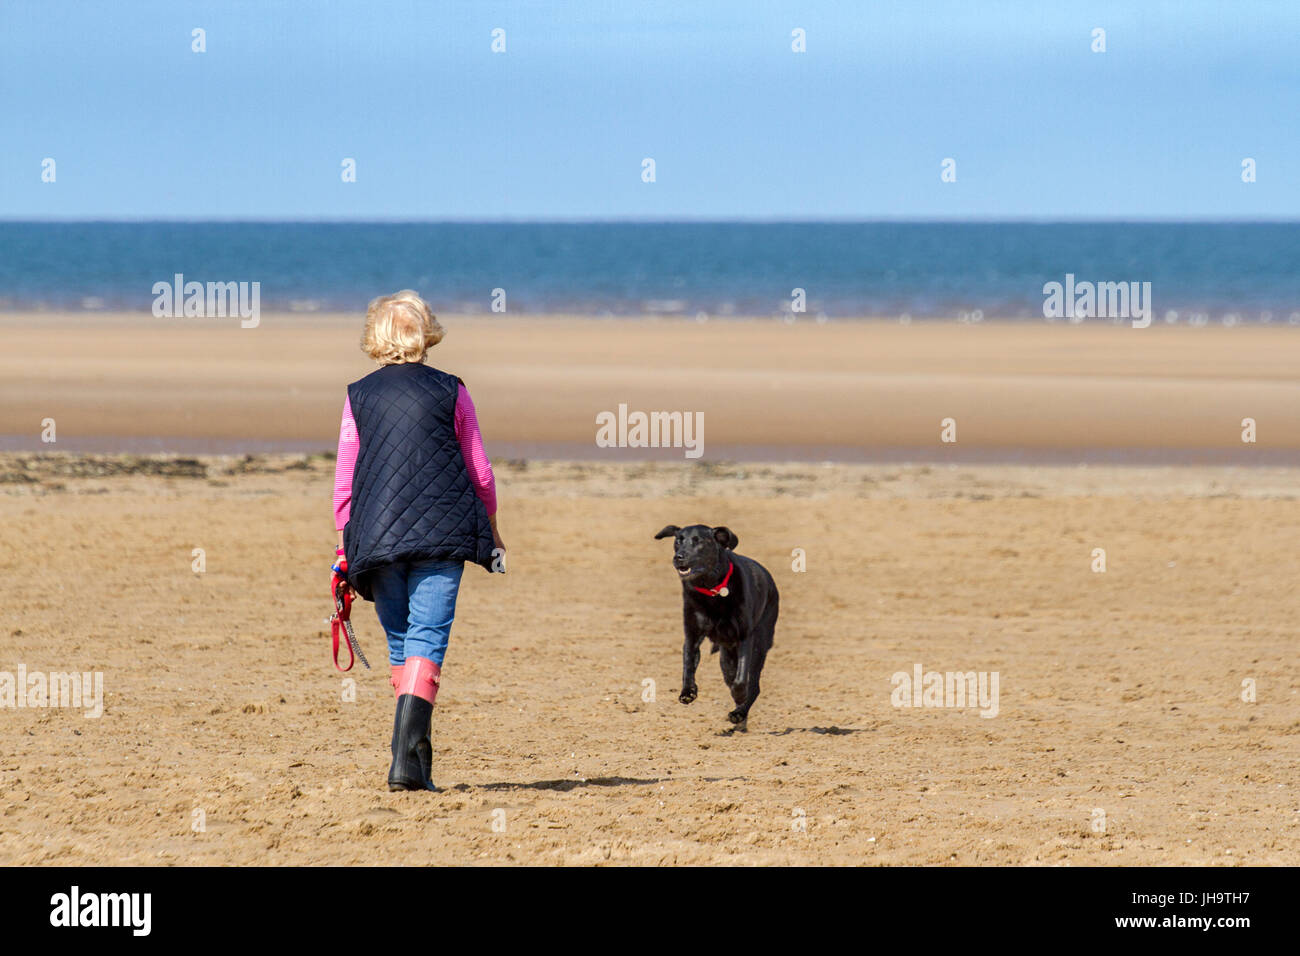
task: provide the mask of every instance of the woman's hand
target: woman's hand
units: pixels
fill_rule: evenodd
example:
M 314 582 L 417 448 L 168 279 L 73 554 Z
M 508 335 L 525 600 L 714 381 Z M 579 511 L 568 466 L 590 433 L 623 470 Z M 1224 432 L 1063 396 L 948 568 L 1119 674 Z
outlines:
M 345 592 L 352 595 L 355 600 L 356 595 L 354 589 L 347 582 L 347 565 L 346 558 L 342 555 L 336 554 L 331 570 L 331 587 L 335 587 L 335 582 L 341 580 L 344 586 Z
M 494 548 L 503 553 L 507 550 L 498 530 L 497 523 L 497 517 L 495 512 L 489 519 L 494 544 Z

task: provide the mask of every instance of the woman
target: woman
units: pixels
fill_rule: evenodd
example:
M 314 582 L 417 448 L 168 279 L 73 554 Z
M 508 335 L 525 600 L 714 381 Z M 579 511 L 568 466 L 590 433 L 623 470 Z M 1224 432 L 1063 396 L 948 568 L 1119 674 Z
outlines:
M 338 532 L 337 568 L 357 595 L 373 601 L 387 638 L 396 703 L 389 790 L 437 790 L 431 779 L 431 720 L 464 563 L 471 560 L 491 571 L 500 568 L 504 547 L 497 531 L 494 477 L 483 447 L 473 404 L 463 383 L 456 377 L 424 364 L 428 352 L 445 334 L 426 303 L 408 289 L 370 302 L 360 347 L 381 367 L 348 387 L 340 430 L 334 494 L 335 525 Z

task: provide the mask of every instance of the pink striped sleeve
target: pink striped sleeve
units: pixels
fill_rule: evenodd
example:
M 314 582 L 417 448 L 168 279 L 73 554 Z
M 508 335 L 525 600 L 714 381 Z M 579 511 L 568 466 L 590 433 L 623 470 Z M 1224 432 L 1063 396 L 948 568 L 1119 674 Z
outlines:
M 345 398 L 338 444 L 333 500 L 336 530 L 342 530 L 349 520 L 354 469 L 359 451 L 359 437 L 350 404 L 350 398 Z
M 496 514 L 497 505 L 494 475 L 483 445 L 474 405 L 465 386 L 460 384 L 455 411 L 455 430 L 471 481 L 489 516 Z

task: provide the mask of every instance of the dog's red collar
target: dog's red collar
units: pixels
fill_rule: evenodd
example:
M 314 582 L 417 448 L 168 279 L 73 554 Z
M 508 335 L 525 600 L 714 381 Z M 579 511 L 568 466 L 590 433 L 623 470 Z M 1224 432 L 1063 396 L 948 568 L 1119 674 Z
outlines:
M 696 591 L 707 596 L 728 596 L 729 590 L 727 586 L 734 569 L 734 564 L 729 562 L 727 572 L 720 584 L 713 588 L 707 588 L 693 587 Z

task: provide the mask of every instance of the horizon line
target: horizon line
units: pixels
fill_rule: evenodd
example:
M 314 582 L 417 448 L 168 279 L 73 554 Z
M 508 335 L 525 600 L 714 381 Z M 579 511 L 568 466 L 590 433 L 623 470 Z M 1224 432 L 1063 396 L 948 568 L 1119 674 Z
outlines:
M 1203 216 L 1175 217 L 1155 216 L 1111 217 L 1069 216 L 994 216 L 946 217 L 923 216 L 849 217 L 787 217 L 777 216 L 703 217 L 587 217 L 537 216 L 480 218 L 476 217 L 227 217 L 147 216 L 78 216 L 37 218 L 0 216 L 0 225 L 146 225 L 150 224 L 309 225 L 862 225 L 885 224 L 984 225 L 1076 225 L 1104 224 L 1269 225 L 1300 224 L 1300 216 L 1261 217 Z

